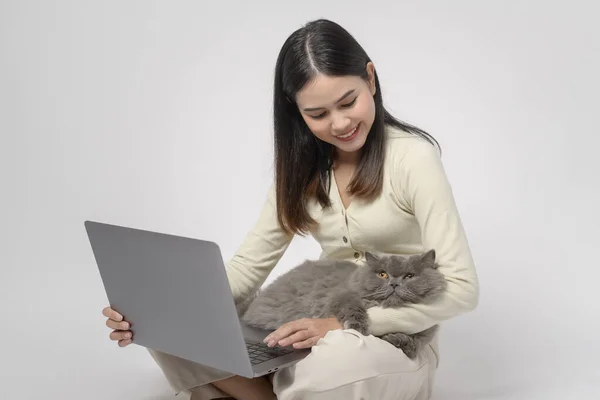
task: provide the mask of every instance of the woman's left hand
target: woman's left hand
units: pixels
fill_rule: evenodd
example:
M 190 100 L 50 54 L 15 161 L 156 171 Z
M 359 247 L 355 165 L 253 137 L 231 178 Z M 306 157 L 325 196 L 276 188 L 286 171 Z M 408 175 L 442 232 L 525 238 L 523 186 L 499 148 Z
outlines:
M 291 345 L 297 349 L 309 348 L 315 345 L 319 339 L 325 336 L 328 331 L 344 328 L 336 318 L 312 319 L 304 318 L 284 324 L 265 338 L 264 341 L 270 348 L 277 344 L 283 347 Z

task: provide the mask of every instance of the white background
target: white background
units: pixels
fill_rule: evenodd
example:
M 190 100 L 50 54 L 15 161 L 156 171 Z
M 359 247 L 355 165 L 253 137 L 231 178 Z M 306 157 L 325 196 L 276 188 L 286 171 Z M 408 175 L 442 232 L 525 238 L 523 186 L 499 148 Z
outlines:
M 380 76 L 385 103 L 396 116 L 431 132 L 443 146 L 443 158 L 472 248 L 481 282 L 481 299 L 477 311 L 445 323 L 441 343 L 442 357 L 435 399 L 596 399 L 600 397 L 598 262 L 599 185 L 600 33 L 595 2 L 497 1 L 381 1 L 291 2 L 11 1 L 0 1 L 0 281 L 1 327 L 0 399 L 173 399 L 172 391 L 145 349 L 134 345 L 122 350 L 109 340 L 101 311 L 107 301 L 83 225 L 85 218 L 218 241 L 228 259 L 257 218 L 272 175 L 272 80 L 276 56 L 287 35 L 309 20 L 325 16 L 340 23 L 357 38 L 373 59 Z M 319 247 L 311 238 L 295 240 L 269 280 L 305 258 L 318 257 Z

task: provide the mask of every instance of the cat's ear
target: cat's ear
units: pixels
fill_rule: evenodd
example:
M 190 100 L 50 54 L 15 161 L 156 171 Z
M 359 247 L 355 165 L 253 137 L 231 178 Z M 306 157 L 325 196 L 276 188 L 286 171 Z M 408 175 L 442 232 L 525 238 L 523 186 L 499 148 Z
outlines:
M 379 261 L 379 259 L 377 256 L 370 252 L 365 252 L 365 256 L 367 263 L 375 263 Z
M 437 268 L 436 259 L 436 253 L 434 249 L 431 249 L 420 256 L 419 261 L 421 262 L 424 267 Z

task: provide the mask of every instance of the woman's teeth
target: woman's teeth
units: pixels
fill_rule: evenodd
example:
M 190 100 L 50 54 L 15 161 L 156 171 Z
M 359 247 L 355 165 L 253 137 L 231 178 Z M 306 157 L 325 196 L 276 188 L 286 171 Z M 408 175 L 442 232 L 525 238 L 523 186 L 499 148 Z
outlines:
M 353 129 L 353 130 L 346 134 L 338 136 L 338 138 L 342 138 L 342 139 L 350 137 L 356 130 L 358 126 Z

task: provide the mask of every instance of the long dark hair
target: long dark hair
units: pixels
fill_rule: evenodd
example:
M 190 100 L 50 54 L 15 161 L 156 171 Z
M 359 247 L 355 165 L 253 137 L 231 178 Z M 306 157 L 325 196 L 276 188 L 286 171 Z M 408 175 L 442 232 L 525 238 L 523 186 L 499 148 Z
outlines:
M 308 212 L 306 205 L 309 200 L 315 199 L 324 207 L 330 207 L 329 191 L 330 173 L 334 152 L 333 146 L 315 137 L 306 124 L 295 102 L 296 94 L 318 74 L 330 76 L 357 76 L 367 79 L 367 65 L 371 60 L 365 51 L 352 35 L 339 25 L 329 20 L 319 19 L 308 23 L 291 34 L 282 46 L 276 63 L 274 89 L 274 139 L 276 199 L 279 223 L 286 232 L 304 234 L 308 232 L 314 223 Z M 383 167 L 385 152 L 385 125 L 390 125 L 410 133 L 418 135 L 439 147 L 437 141 L 425 131 L 394 118 L 383 106 L 381 89 L 378 77 L 375 71 L 375 119 L 362 149 L 360 159 L 349 187 L 350 193 L 354 196 L 368 198 L 378 195 L 381 191 L 383 183 Z

